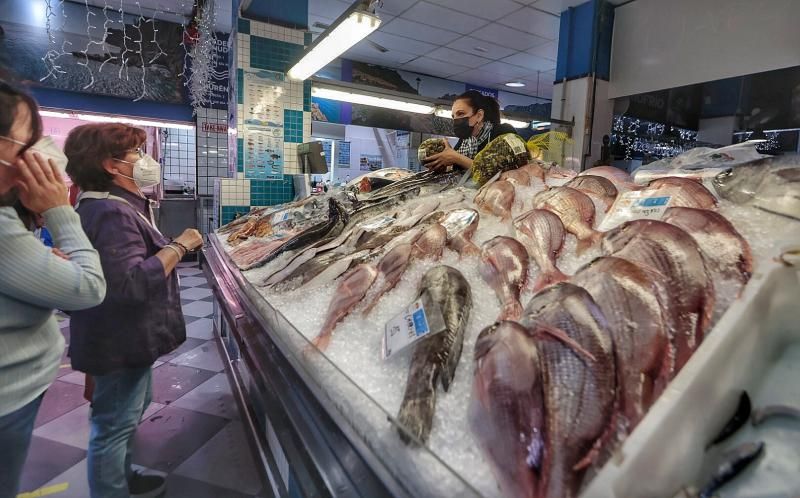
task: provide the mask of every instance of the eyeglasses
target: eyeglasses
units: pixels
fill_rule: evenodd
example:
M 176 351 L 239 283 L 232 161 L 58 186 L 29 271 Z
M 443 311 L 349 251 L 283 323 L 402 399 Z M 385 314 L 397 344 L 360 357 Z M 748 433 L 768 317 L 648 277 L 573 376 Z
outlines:
M 128 151 L 125 152 L 130 152 L 135 153 L 137 154 L 139 158 L 143 158 L 145 156 L 145 152 L 144 151 L 141 147 L 136 147 L 138 148 L 126 150 Z

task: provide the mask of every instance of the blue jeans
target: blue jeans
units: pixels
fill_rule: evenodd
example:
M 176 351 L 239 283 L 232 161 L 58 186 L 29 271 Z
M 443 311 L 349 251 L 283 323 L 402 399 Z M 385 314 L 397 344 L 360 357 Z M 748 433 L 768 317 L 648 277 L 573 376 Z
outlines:
M 0 417 L 0 498 L 15 498 L 18 492 L 19 480 L 27 455 L 30 444 L 35 420 L 44 394 L 13 412 Z
M 151 402 L 152 371 L 150 367 L 145 368 L 127 369 L 101 376 L 93 376 L 95 385 L 92 400 L 90 421 L 91 429 L 87 461 L 89 486 L 92 498 L 129 498 L 128 479 L 132 475 L 131 458 L 134 434 L 144 412 Z

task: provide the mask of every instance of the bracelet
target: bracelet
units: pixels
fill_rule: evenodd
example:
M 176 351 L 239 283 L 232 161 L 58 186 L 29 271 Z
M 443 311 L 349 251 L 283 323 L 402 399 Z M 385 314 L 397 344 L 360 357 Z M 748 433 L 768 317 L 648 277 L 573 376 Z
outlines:
M 175 240 L 171 240 L 170 244 L 174 244 L 178 246 L 182 249 L 183 249 L 185 254 L 188 253 L 192 252 L 188 247 L 181 243 Z
M 184 254 L 181 254 L 180 250 L 173 245 L 169 244 L 162 247 L 170 249 L 175 252 L 178 257 L 179 260 L 183 259 Z

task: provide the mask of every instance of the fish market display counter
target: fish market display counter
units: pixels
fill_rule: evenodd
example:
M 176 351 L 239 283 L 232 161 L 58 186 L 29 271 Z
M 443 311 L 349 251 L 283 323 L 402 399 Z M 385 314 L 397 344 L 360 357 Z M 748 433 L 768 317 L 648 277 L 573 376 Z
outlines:
M 210 235 L 203 268 L 214 288 L 216 324 L 254 447 L 276 496 L 541 498 L 561 496 L 636 498 L 688 497 L 715 476 L 717 466 L 741 443 L 765 443 L 759 461 L 725 489 L 725 497 L 786 496 L 800 488 L 797 462 L 800 432 L 781 421 L 740 428 L 727 441 L 705 450 L 736 410 L 736 403 L 746 389 L 755 411 L 771 405 L 797 405 L 800 395 L 796 381 L 800 359 L 800 283 L 791 261 L 800 247 L 800 220 L 786 215 L 787 205 L 744 205 L 716 198 L 695 183 L 663 178 L 643 190 L 666 192 L 677 202 L 709 202 L 709 209 L 670 209 L 662 222 L 647 224 L 628 222 L 620 228 L 605 229 L 601 219 L 584 239 L 565 236 L 557 267 L 544 272 L 531 265 L 528 284 L 519 290 L 516 301 L 527 307 L 519 322 L 537 332 L 558 320 L 565 330 L 570 322 L 606 315 L 634 332 L 654 330 L 637 309 L 592 311 L 608 304 L 597 283 L 638 256 L 634 228 L 644 226 L 686 238 L 676 227 L 680 225 L 705 247 L 698 270 L 706 277 L 705 254 L 730 265 L 713 265 L 715 285 L 694 322 L 684 314 L 665 315 L 685 303 L 682 289 L 661 300 L 660 285 L 640 301 L 659 320 L 690 323 L 690 331 L 704 319 L 714 324 L 687 355 L 662 353 L 660 369 L 682 362 L 665 383 L 661 395 L 642 412 L 632 430 L 609 422 L 610 439 L 596 443 L 602 451 L 592 457 L 580 486 L 563 493 L 531 490 L 548 469 L 537 467 L 559 443 L 528 434 L 503 432 L 505 427 L 525 427 L 531 411 L 516 402 L 533 389 L 503 381 L 527 377 L 515 373 L 515 348 L 496 347 L 509 337 L 525 338 L 510 325 L 497 333 L 488 326 L 514 309 L 500 298 L 490 265 L 504 269 L 507 279 L 513 269 L 500 266 L 492 251 L 524 241 L 524 223 L 534 204 L 541 219 L 567 216 L 552 200 L 598 178 L 562 178 L 564 171 L 547 170 L 547 187 L 519 177 L 500 186 L 519 200 L 501 212 L 484 209 L 491 196 L 450 188 L 419 195 L 419 185 L 401 195 L 381 198 L 360 218 L 332 200 L 320 223 L 288 234 L 278 233 L 287 212 L 264 210 L 239 221 L 234 230 Z M 384 327 L 424 295 L 440 303 L 444 321 L 462 321 L 454 363 L 433 374 L 419 367 L 419 346 L 448 335 L 446 331 L 386 357 Z M 392 274 L 391 248 L 364 264 L 359 245 L 388 233 L 395 238 L 439 211 L 443 214 L 416 236 L 412 254 L 423 253 L 438 233 L 439 253 L 412 258 L 390 290 L 378 293 Z M 604 351 L 589 341 L 569 345 L 585 328 L 562 335 L 553 326 L 537 347 L 573 348 L 570 358 L 592 366 Z M 305 248 L 336 251 L 345 241 L 350 259 L 328 260 Z M 295 264 L 315 277 L 294 271 L 302 286 L 285 286 L 274 276 L 290 272 Z M 569 308 L 569 317 L 525 322 L 536 312 Z M 617 210 L 605 208 L 602 192 L 585 207 L 609 219 Z M 371 272 L 372 293 L 353 293 L 360 272 Z M 272 257 L 273 249 L 303 237 L 305 247 Z M 461 239 L 450 236 L 450 221 L 456 219 L 471 231 Z M 599 410 L 587 404 L 571 420 L 591 419 Z M 627 180 L 616 183 L 636 195 L 618 194 L 634 201 L 640 192 Z M 416 418 L 403 418 L 408 401 L 418 402 Z M 414 397 L 415 387 L 425 394 L 432 379 L 436 397 Z M 692 213 L 719 225 L 692 225 Z M 663 237 L 663 245 L 680 254 L 673 237 Z M 570 283 L 554 284 L 535 294 L 532 288 L 568 278 Z M 652 274 L 639 272 L 638 282 L 654 282 Z M 582 307 L 586 300 L 588 288 L 598 303 Z M 580 386 L 565 393 L 566 399 L 580 395 Z M 692 341 L 672 334 L 669 341 Z M 554 186 L 568 180 L 575 188 Z M 499 446 L 487 435 L 498 434 Z
M 210 235 L 210 243 L 204 250 L 204 273 L 213 287 L 215 324 L 230 368 L 231 381 L 257 460 L 263 467 L 275 496 L 332 497 L 363 497 L 480 496 L 428 450 L 410 448 L 401 442 L 391 428 L 392 415 L 385 411 L 340 370 L 320 354 L 309 354 L 310 342 L 260 295 L 229 260 L 216 236 Z M 309 309 L 310 314 L 321 310 Z

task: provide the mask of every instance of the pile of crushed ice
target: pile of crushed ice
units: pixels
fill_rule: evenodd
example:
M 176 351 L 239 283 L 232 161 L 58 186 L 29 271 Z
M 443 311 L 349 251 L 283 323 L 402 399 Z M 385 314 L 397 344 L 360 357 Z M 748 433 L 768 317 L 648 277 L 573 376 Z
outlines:
M 417 286 L 425 272 L 438 264 L 450 265 L 460 270 L 471 286 L 473 304 L 464 340 L 463 351 L 449 392 L 438 391 L 434 424 L 428 444 L 430 451 L 480 494 L 487 497 L 499 496 L 498 488 L 486 462 L 471 435 L 467 420 L 473 369 L 472 361 L 475 342 L 481 330 L 494 322 L 500 311 L 500 305 L 493 291 L 479 275 L 479 258 L 463 258 L 448 248 L 440 261 L 418 261 L 411 264 L 397 286 L 384 296 L 368 316 L 362 315 L 363 303 L 358 306 L 336 327 L 331 345 L 324 354 L 350 381 L 338 375 L 319 380 L 324 385 L 329 382 L 332 391 L 336 391 L 336 382 L 354 382 L 366 396 L 362 399 L 349 399 L 344 402 L 356 410 L 373 400 L 389 415 L 396 415 L 403 396 L 411 353 L 408 349 L 384 362 L 381 358 L 381 342 L 385 323 L 398 314 L 417 297 Z M 317 335 L 325 319 L 329 303 L 338 281 L 321 287 L 280 293 L 259 289 L 270 305 L 280 312 L 308 340 Z M 740 207 L 723 201 L 719 209 L 751 244 L 757 272 L 758 261 L 775 256 L 774 236 L 796 228 L 800 223 L 748 207 Z M 557 266 L 570 275 L 602 253 L 595 247 L 579 257 L 575 255 L 576 238 L 568 234 Z M 478 245 L 498 235 L 514 235 L 510 225 L 481 212 L 481 220 L 473 240 Z M 419 454 L 418 462 L 409 464 L 430 474 L 424 479 L 430 483 L 458 480 L 442 464 L 430 465 L 431 456 L 420 449 L 410 449 Z M 290 255 L 283 255 L 265 267 L 244 273 L 250 282 L 258 282 L 287 263 Z M 535 190 L 519 189 L 513 212 L 515 217 L 531 208 L 531 199 Z M 384 420 L 386 427 L 377 429 L 382 438 L 397 438 L 389 422 Z M 529 282 L 535 281 L 538 270 L 532 261 Z M 531 299 L 532 293 L 526 290 L 521 299 L 523 306 Z M 730 289 L 717 289 L 720 294 L 732 294 Z M 463 206 L 473 207 L 468 199 Z M 395 465 L 410 465 L 398 460 Z

